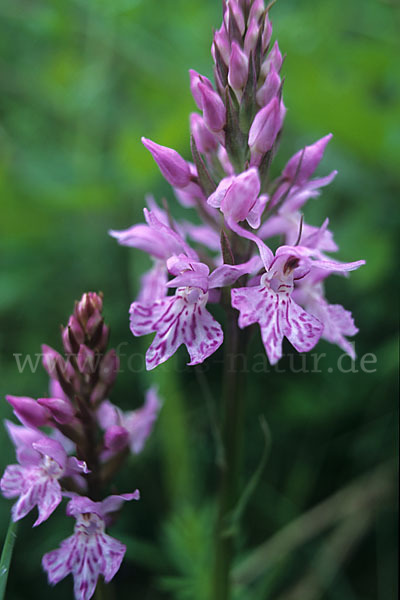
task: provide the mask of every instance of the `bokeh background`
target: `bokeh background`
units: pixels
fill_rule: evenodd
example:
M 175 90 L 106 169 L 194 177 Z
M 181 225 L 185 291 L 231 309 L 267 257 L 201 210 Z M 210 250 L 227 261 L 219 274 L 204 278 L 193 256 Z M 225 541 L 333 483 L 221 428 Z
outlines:
M 220 0 L 16 0 L 0 4 L 0 395 L 46 396 L 48 381 L 43 369 L 19 371 L 14 354 L 39 354 L 41 342 L 59 348 L 59 324 L 65 323 L 75 301 L 85 290 L 104 291 L 106 316 L 112 328 L 112 344 L 120 347 L 122 368 L 112 400 L 126 408 L 140 406 L 149 383 L 157 381 L 166 404 L 144 453 L 131 461 L 117 485 L 122 492 L 140 487 L 143 500 L 126 510 L 111 532 L 128 544 L 127 558 L 116 580 L 116 598 L 206 600 L 210 559 L 209 536 L 213 514 L 212 495 L 216 485 L 215 452 L 204 395 L 203 376 L 185 367 L 185 351 L 154 373 L 144 373 L 142 357 L 147 340 L 136 339 L 129 333 L 127 311 L 138 287 L 138 277 L 149 261 L 137 251 L 119 247 L 107 234 L 108 228 L 124 228 L 141 219 L 145 193 L 168 199 L 176 216 L 181 211 L 140 139 L 141 134 L 172 147 L 189 159 L 188 114 L 195 109 L 188 85 L 189 67 L 210 76 L 212 28 L 220 26 Z M 340 175 L 318 200 L 308 202 L 306 220 L 318 226 L 328 214 L 342 260 L 367 259 L 367 265 L 347 279 L 333 277 L 328 283 L 329 298 L 351 310 L 360 329 L 356 342 L 358 358 L 354 366 L 346 358 L 339 369 L 340 350 L 321 341 L 316 350 L 326 354 L 319 373 L 305 373 L 299 358 L 287 356 L 280 365 L 283 372 L 251 372 L 247 397 L 245 482 L 255 470 L 264 448 L 258 416 L 265 415 L 272 438 L 267 467 L 243 517 L 244 529 L 239 556 L 268 540 L 262 574 L 237 595 L 242 600 L 340 600 L 392 600 L 396 599 L 396 524 L 394 495 L 373 493 L 390 485 L 390 473 L 373 470 L 393 461 L 397 446 L 397 320 L 398 256 L 395 245 L 400 184 L 400 112 L 398 69 L 399 8 L 395 0 L 350 0 L 344 4 L 325 0 L 280 0 L 272 10 L 274 36 L 287 56 L 283 68 L 288 111 L 282 145 L 274 167 L 276 173 L 296 150 L 331 131 L 334 135 L 319 171 L 324 174 L 337 167 Z M 52 519 L 34 531 L 30 516 L 20 526 L 8 585 L 9 600 L 72 598 L 71 578 L 50 589 L 40 568 L 40 556 L 69 535 L 72 524 L 60 508 Z M 318 514 L 303 520 L 307 510 L 346 487 L 346 495 L 329 508 L 334 513 L 349 502 L 350 517 L 331 519 L 324 530 L 318 530 Z M 271 542 L 271 537 L 296 518 L 303 537 L 296 545 L 291 537 Z M 0 428 L 0 469 L 14 460 L 12 445 Z M 213 388 L 219 381 L 221 354 L 210 361 L 205 376 Z M 5 537 L 11 503 L 0 497 L 0 541 Z M 13 418 L 5 400 L 0 403 L 0 417 Z M 374 357 L 363 371 L 359 360 L 370 352 Z M 262 352 L 261 342 L 254 340 L 250 356 Z

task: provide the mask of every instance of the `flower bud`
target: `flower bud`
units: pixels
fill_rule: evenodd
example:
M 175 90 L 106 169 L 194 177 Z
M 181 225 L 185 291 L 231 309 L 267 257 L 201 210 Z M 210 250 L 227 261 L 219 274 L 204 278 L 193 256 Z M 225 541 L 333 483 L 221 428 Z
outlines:
M 77 363 L 79 371 L 84 374 L 91 375 L 94 373 L 96 365 L 96 357 L 95 352 L 83 344 L 81 344 L 79 350 L 77 357 Z
M 123 426 L 113 425 L 106 430 L 104 437 L 104 444 L 106 449 L 110 450 L 114 453 L 118 452 L 122 450 L 128 446 L 129 440 L 129 433 Z
M 58 398 L 66 400 L 69 400 L 68 396 L 65 394 L 58 380 L 50 378 L 49 385 L 49 390 L 50 396 L 54 398 Z
M 210 80 L 206 77 L 201 75 L 194 70 L 190 69 L 189 71 L 190 77 L 190 86 L 192 95 L 197 105 L 200 110 L 202 109 L 202 96 L 198 88 L 199 83 L 203 83 L 205 85 L 211 90 L 213 90 L 213 86 Z M 229 59 L 229 53 L 228 55 L 228 61 Z
M 83 327 L 85 326 L 88 320 L 94 312 L 101 312 L 103 304 L 101 296 L 93 292 L 84 293 L 81 299 L 77 304 L 75 308 L 75 315 Z
M 326 147 L 332 136 L 332 134 L 328 134 L 313 144 L 304 148 L 295 154 L 288 162 L 283 171 L 282 176 L 291 181 L 296 181 L 296 184 L 301 185 L 311 177 L 322 159 Z
M 224 63 L 228 66 L 229 62 L 230 50 L 230 44 L 229 40 L 224 24 L 222 24 L 221 28 L 214 33 L 214 39 L 212 47 L 212 51 L 214 62 L 216 62 L 216 57 L 215 46 L 218 50 Z
M 274 143 L 278 133 L 282 126 L 285 110 L 282 104 L 276 96 L 270 101 L 268 105 L 261 109 L 256 115 L 250 129 L 248 141 L 251 151 L 259 154 L 263 154 L 271 149 Z
M 68 327 L 63 327 L 61 328 L 62 336 L 62 341 L 65 352 L 69 354 L 73 354 L 76 350 L 77 348 L 74 341 L 70 336 L 70 333 Z
M 98 331 L 99 327 L 103 324 L 103 319 L 102 315 L 100 311 L 97 310 L 93 312 L 93 313 L 89 318 L 86 324 L 86 332 L 89 338 L 93 337 L 96 333 L 100 333 Z
M 66 380 L 70 379 L 73 375 L 73 369 L 70 363 L 65 361 L 59 353 L 47 345 L 43 344 L 42 347 L 42 356 L 43 366 L 51 378 L 55 379 L 59 379 L 59 373 L 61 373 Z
M 101 329 L 99 341 L 96 344 L 96 346 L 99 351 L 103 351 L 107 346 L 109 338 L 109 327 L 103 324 L 102 328 Z
M 200 82 L 197 87 L 201 94 L 203 115 L 205 123 L 210 130 L 214 132 L 218 132 L 222 130 L 226 121 L 226 113 L 225 106 L 219 95 L 215 91 L 211 90 L 207 86 Z
M 224 16 L 224 21 L 226 29 L 229 33 L 230 29 L 230 20 L 234 19 L 238 29 L 239 29 L 241 35 L 243 35 L 245 30 L 245 25 L 244 16 L 242 11 L 237 1 L 238 0 L 229 0 L 227 4 L 228 10 L 225 11 Z
M 242 90 L 246 84 L 248 75 L 248 58 L 237 42 L 233 41 L 232 44 L 232 48 L 230 56 L 228 78 L 229 85 L 235 90 Z
M 264 11 L 264 0 L 254 0 L 251 5 L 249 17 L 249 21 L 252 19 L 258 20 Z
M 62 336 L 63 344 L 64 348 L 67 353 L 75 353 L 79 350 L 79 346 L 84 340 L 84 333 L 82 328 L 78 321 L 74 315 L 72 315 L 69 320 L 67 327 L 62 329 Z
M 261 69 L 261 73 L 263 77 L 266 77 L 270 69 L 271 65 L 273 65 L 276 71 L 279 73 L 281 69 L 283 61 L 283 58 L 279 48 L 278 42 L 276 41 L 273 46 L 266 59 L 263 63 Z
M 208 204 L 215 208 L 220 208 L 224 215 L 236 222 L 242 221 L 247 218 L 257 199 L 260 191 L 260 182 L 257 168 L 251 168 L 237 176 L 228 177 L 222 180 L 216 190 L 208 199 Z
M 224 146 L 220 145 L 220 146 L 217 153 L 219 161 L 222 167 L 227 175 L 233 175 L 235 171 L 233 166 L 230 160 L 226 150 Z
M 84 342 L 84 332 L 79 322 L 74 315 L 71 315 L 71 316 L 68 322 L 68 326 L 71 332 L 71 333 L 78 344 L 80 344 Z
M 62 398 L 38 398 L 37 403 L 42 406 L 49 411 L 54 420 L 61 424 L 67 424 L 71 423 L 74 419 L 75 411 L 70 401 Z
M 271 64 L 270 70 L 263 84 L 257 92 L 256 97 L 257 102 L 259 106 L 263 107 L 267 105 L 278 93 L 281 83 L 281 79 L 277 72 L 276 73 L 275 67 Z
M 144 145 L 151 153 L 165 179 L 172 185 L 179 188 L 184 187 L 190 182 L 190 170 L 186 161 L 174 150 L 160 145 L 146 138 L 142 137 L 142 142 Z
M 262 36 L 262 50 L 264 53 L 267 49 L 269 45 L 271 39 L 272 33 L 272 24 L 267 14 L 266 20 L 265 18 L 264 28 Z
M 249 56 L 251 52 L 255 49 L 260 30 L 260 28 L 257 19 L 252 18 L 250 22 L 245 36 L 244 43 L 244 50 L 246 55 Z
M 28 427 L 39 427 L 47 425 L 49 421 L 49 412 L 35 400 L 29 397 L 19 397 L 10 395 L 6 395 L 6 400 L 11 404 L 14 413 L 23 424 Z
M 190 124 L 191 132 L 193 136 L 197 148 L 200 153 L 207 153 L 216 152 L 218 145 L 218 141 L 215 135 L 209 130 L 205 124 L 203 119 L 200 115 L 196 113 L 192 113 L 190 116 Z
M 106 398 L 107 392 L 108 394 L 109 387 L 106 383 L 102 381 L 98 381 L 94 388 L 93 389 L 90 395 L 90 401 L 93 405 L 97 405 Z
M 107 384 L 110 387 L 114 382 L 118 372 L 120 364 L 119 359 L 114 349 L 111 349 L 103 358 L 100 364 L 99 373 L 100 380 Z
M 221 76 L 221 72 L 219 68 L 217 67 L 214 68 L 214 72 L 215 86 L 217 91 L 221 98 L 222 97 L 223 97 L 225 93 L 225 87 L 227 84 L 227 79 L 228 71 L 224 64 L 226 72 L 225 74 Z

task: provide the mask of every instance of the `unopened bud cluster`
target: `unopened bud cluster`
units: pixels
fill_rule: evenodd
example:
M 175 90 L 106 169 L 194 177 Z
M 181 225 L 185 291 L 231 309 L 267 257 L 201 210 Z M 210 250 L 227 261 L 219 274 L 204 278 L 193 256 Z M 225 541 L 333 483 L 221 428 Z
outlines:
M 119 361 L 114 349 L 106 351 L 108 343 L 109 331 L 102 316 L 102 297 L 93 293 L 86 293 L 75 306 L 74 312 L 69 318 L 67 326 L 62 327 L 62 342 L 66 357 L 64 358 L 57 352 L 46 345 L 42 346 L 43 354 L 43 364 L 54 384 L 59 386 L 68 397 L 90 397 L 90 401 L 95 405 L 105 399 L 115 380 L 119 367 Z

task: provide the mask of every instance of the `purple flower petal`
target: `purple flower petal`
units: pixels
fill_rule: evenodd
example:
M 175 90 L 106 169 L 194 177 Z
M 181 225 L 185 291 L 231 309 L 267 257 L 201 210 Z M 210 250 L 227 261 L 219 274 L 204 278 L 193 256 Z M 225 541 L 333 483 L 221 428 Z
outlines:
M 214 208 L 220 208 L 227 220 L 231 219 L 236 222 L 244 220 L 250 216 L 250 220 L 253 221 L 258 219 L 265 205 L 262 198 L 260 202 L 257 202 L 260 189 L 260 182 L 258 170 L 253 167 L 236 176 L 231 176 L 223 179 L 218 186 L 214 193 L 208 198 L 207 203 Z M 254 209 L 254 213 L 250 212 Z
M 189 260 L 186 256 L 182 255 L 178 257 L 171 257 L 167 262 L 168 271 L 177 276 L 167 283 L 167 287 L 187 287 L 200 288 L 205 294 L 208 290 L 208 281 L 209 267 L 202 263 Z
M 189 183 L 191 175 L 189 165 L 175 150 L 158 144 L 146 138 L 142 137 L 142 144 L 149 150 L 160 169 L 161 172 L 167 181 L 172 185 L 178 187 L 184 187 Z
M 262 265 L 260 258 L 255 256 L 245 263 L 238 265 L 227 265 L 225 264 L 218 267 L 213 271 L 209 278 L 209 288 L 215 288 L 222 287 L 231 285 L 236 282 L 238 278 L 245 274 L 249 274 L 260 269 Z
M 13 464 L 7 466 L 3 475 L 0 481 L 0 487 L 1 491 L 5 498 L 11 499 L 19 496 L 22 492 L 24 488 L 24 469 L 21 465 Z
M 186 221 L 181 224 L 183 229 L 192 240 L 203 245 L 207 248 L 211 250 L 218 251 L 220 250 L 220 235 L 213 229 L 208 225 L 205 224 L 201 225 L 195 225 Z
M 288 292 L 279 293 L 263 285 L 247 288 L 232 289 L 232 306 L 240 311 L 238 325 L 243 328 L 257 322 L 260 326 L 262 339 L 267 355 L 271 364 L 275 364 L 282 356 L 282 342 L 285 335 L 298 351 L 309 351 L 318 341 L 322 333 L 323 326 L 317 319 L 300 308 L 290 297 Z
M 146 366 L 149 371 L 164 362 L 174 354 L 181 344 L 185 344 L 191 357 L 190 365 L 201 363 L 216 350 L 222 344 L 223 336 L 221 327 L 212 317 L 205 307 L 207 296 L 195 288 L 188 291 L 178 289 L 175 296 L 156 301 L 150 306 L 145 306 L 135 302 L 131 305 L 130 314 L 130 320 L 132 333 L 137 336 L 144 335 L 156 331 L 156 335 L 146 354 Z
M 156 299 L 163 298 L 167 292 L 166 286 L 167 282 L 167 272 L 164 263 L 156 262 L 154 266 L 141 277 L 140 290 L 137 301 L 145 304 L 153 302 Z
M 121 413 L 120 409 L 113 404 L 108 400 L 104 400 L 100 405 L 97 411 L 97 419 L 101 428 L 104 430 L 112 426 L 120 424 L 121 418 Z
M 294 294 L 296 298 L 305 308 L 308 312 L 318 318 L 324 324 L 323 339 L 335 344 L 342 348 L 354 361 L 356 357 L 353 344 L 346 339 L 346 336 L 352 336 L 358 333 L 358 330 L 354 323 L 351 313 L 343 308 L 341 305 L 330 305 L 324 297 L 322 284 L 317 273 L 313 272 L 310 276 L 301 281 L 299 287 L 295 290 Z
M 45 436 L 43 436 L 38 440 L 32 443 L 33 448 L 45 457 L 49 457 L 58 464 L 60 468 L 64 470 L 66 468 L 67 456 L 65 451 L 62 445 L 57 441 L 52 439 Z
M 87 466 L 87 464 L 85 461 L 79 460 L 74 456 L 70 457 L 68 457 L 67 462 L 66 473 L 69 474 L 86 474 L 90 473 L 90 471 Z
M 7 395 L 6 400 L 10 403 L 13 408 L 14 413 L 22 423 L 28 427 L 40 427 L 49 424 L 49 413 L 47 409 L 39 404 L 37 401 L 29 397 L 22 397 Z
M 32 444 L 40 439 L 43 435 L 39 430 L 17 425 L 5 419 L 5 424 L 9 435 L 16 449 L 17 458 L 19 463 L 24 466 L 31 466 L 40 462 L 40 455 L 37 451 L 33 449 Z
M 326 302 L 320 302 L 317 306 L 310 308 L 310 312 L 319 318 L 324 324 L 323 338 L 332 343 L 336 344 L 341 348 L 355 361 L 356 355 L 353 345 L 347 340 L 345 336 L 352 336 L 358 333 L 358 329 L 355 325 L 350 311 L 345 310 L 342 305 L 330 305 Z
M 71 423 L 74 419 L 75 414 L 75 410 L 70 400 L 63 395 L 63 397 L 38 398 L 37 402 L 42 406 L 47 409 L 55 421 L 61 424 L 66 424 Z
M 102 521 L 96 523 L 94 515 L 88 515 L 85 524 L 77 523 L 75 534 L 62 542 L 60 548 L 44 555 L 42 561 L 43 568 L 47 571 L 49 583 L 56 584 L 71 572 L 74 579 L 74 594 L 76 600 L 90 600 L 94 593 L 99 575 L 103 573 L 108 583 L 115 574 L 119 568 L 126 550 L 125 546 L 118 541 L 103 533 L 104 525 Z
M 298 352 L 308 352 L 318 343 L 323 331 L 323 325 L 320 320 L 308 313 L 298 305 L 290 298 L 289 299 L 287 314 L 281 313 L 285 320 L 284 332 L 286 336 Z
M 60 503 L 62 499 L 61 487 L 57 480 L 47 478 L 37 490 L 37 502 L 39 515 L 33 526 L 37 526 L 46 520 L 54 511 Z
M 134 492 L 117 495 L 113 495 L 109 496 L 101 502 L 101 509 L 104 516 L 110 513 L 119 511 L 124 502 L 135 500 L 140 500 L 140 493 L 137 488 Z
M 182 246 L 180 242 L 175 236 L 169 235 L 166 230 L 161 233 L 148 225 L 144 224 L 137 224 L 126 230 L 118 231 L 110 230 L 109 233 L 112 237 L 116 238 L 119 244 L 139 249 L 158 259 L 164 259 L 173 254 L 182 252 Z
M 62 497 L 61 488 L 57 480 L 50 477 L 39 467 L 26 468 L 15 465 L 10 465 L 6 470 L 1 481 L 0 487 L 6 497 L 15 497 L 19 494 L 19 498 L 12 508 L 12 517 L 15 522 L 25 517 L 37 504 L 39 516 L 33 526 L 37 526 L 49 517 L 61 501 Z
M 71 562 L 70 557 L 75 550 L 76 542 L 75 536 L 71 536 L 63 541 L 59 549 L 51 551 L 43 556 L 42 563 L 43 568 L 47 571 L 49 583 L 53 585 L 65 578 L 71 571 Z
M 252 232 L 248 231 L 243 228 L 237 223 L 231 219 L 229 219 L 228 222 L 229 227 L 238 235 L 252 241 L 257 245 L 261 258 L 266 269 L 268 269 L 274 259 L 274 255 L 270 249 L 257 235 Z
M 140 408 L 134 411 L 124 414 L 124 426 L 128 432 L 130 446 L 132 453 L 137 454 L 142 451 L 145 443 L 153 428 L 154 423 L 158 415 L 161 405 L 156 389 L 153 387 L 148 390 L 144 405 Z
M 301 185 L 311 177 L 321 161 L 326 147 L 328 143 L 332 138 L 332 134 L 328 134 L 313 144 L 304 148 L 298 152 L 289 160 L 282 173 L 283 177 L 288 180 L 295 181 L 297 185 Z
M 253 206 L 249 212 L 246 219 L 249 225 L 254 229 L 259 229 L 261 222 L 261 217 L 264 211 L 266 205 L 269 199 L 268 195 L 260 195 L 257 199 Z

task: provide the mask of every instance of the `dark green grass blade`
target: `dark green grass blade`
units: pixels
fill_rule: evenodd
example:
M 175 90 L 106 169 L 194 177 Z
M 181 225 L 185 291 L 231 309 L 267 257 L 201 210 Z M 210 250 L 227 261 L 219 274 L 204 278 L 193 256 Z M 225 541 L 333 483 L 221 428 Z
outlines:
M 10 521 L 1 555 L 0 562 L 0 600 L 2 600 L 5 598 L 5 594 L 9 570 L 14 546 L 16 538 L 17 530 L 17 524 L 10 520 Z

